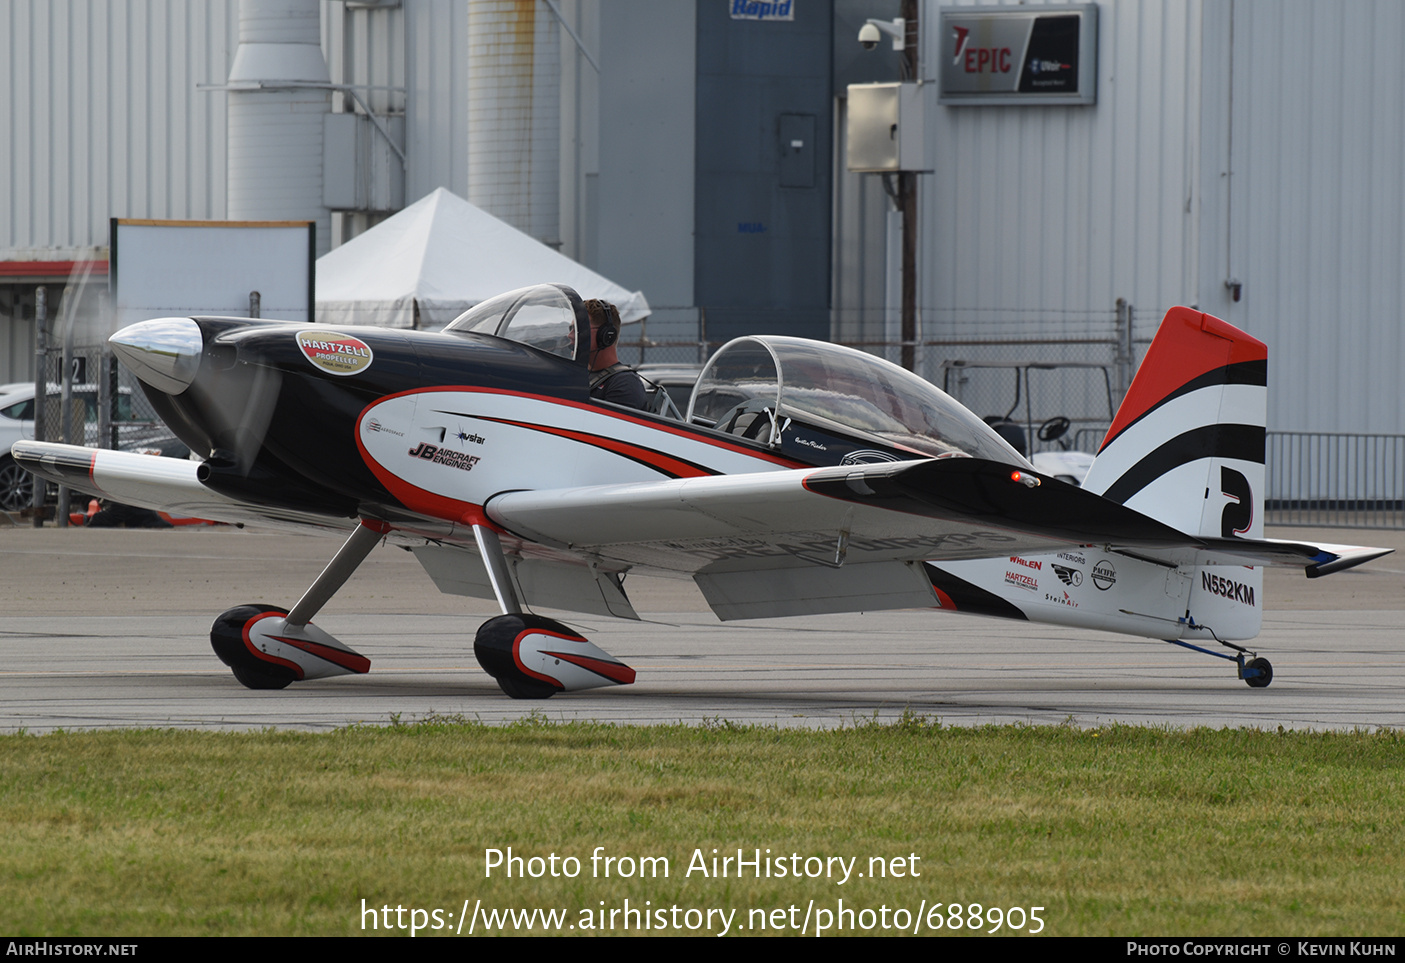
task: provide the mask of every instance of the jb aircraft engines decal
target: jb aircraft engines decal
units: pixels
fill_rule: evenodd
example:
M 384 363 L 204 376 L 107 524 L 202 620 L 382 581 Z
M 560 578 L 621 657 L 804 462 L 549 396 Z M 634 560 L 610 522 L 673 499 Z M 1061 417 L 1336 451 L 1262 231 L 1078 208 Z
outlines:
M 364 342 L 353 336 L 333 331 L 308 330 L 297 333 L 296 339 L 301 352 L 313 365 L 326 372 L 338 376 L 349 376 L 358 374 L 369 368 L 373 359 L 372 349 Z

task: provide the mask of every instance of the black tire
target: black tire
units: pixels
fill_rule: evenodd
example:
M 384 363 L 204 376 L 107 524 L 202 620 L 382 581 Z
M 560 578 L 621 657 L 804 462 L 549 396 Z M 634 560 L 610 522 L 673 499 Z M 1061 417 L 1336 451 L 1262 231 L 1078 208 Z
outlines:
M 518 678 L 507 675 L 497 677 L 496 681 L 503 692 L 513 699 L 528 700 L 540 700 L 549 698 L 559 691 L 555 686 L 538 680 Z
M 1266 658 L 1256 658 L 1249 661 L 1246 665 L 1246 669 L 1252 669 L 1259 670 L 1258 674 L 1245 678 L 1246 685 L 1255 688 L 1264 688 L 1269 686 L 1273 677 L 1273 672 L 1271 664 Z
M 547 699 L 561 690 L 556 685 L 526 674 L 517 666 L 513 651 L 515 638 L 522 630 L 533 628 L 576 635 L 569 627 L 548 618 L 524 613 L 498 616 L 484 623 L 476 634 L 474 644 L 475 656 L 481 667 L 497 681 L 502 691 L 512 699 Z
M 26 470 L 17 464 L 10 454 L 4 454 L 0 459 L 0 510 L 12 512 L 22 511 L 32 505 L 34 477 Z
M 267 669 L 250 667 L 243 665 L 232 665 L 231 670 L 237 681 L 251 690 L 279 690 L 285 688 L 295 680 L 292 672 L 284 667 L 269 665 Z
M 250 652 L 243 639 L 244 628 L 247 623 L 267 613 L 287 615 L 287 609 L 259 604 L 245 604 L 228 610 L 217 617 L 211 629 L 210 638 L 213 651 L 231 670 L 236 680 L 249 689 L 258 690 L 276 690 L 285 688 L 299 677 L 293 669 L 260 659 Z

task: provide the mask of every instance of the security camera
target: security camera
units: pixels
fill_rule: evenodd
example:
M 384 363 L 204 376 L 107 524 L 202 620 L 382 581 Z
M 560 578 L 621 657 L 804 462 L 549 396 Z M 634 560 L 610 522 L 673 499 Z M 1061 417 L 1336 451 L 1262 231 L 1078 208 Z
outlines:
M 870 18 L 860 30 L 857 39 L 864 49 L 871 50 L 876 48 L 884 35 L 890 37 L 894 51 L 903 51 L 905 43 L 905 19 L 897 18 L 891 21 L 886 21 Z

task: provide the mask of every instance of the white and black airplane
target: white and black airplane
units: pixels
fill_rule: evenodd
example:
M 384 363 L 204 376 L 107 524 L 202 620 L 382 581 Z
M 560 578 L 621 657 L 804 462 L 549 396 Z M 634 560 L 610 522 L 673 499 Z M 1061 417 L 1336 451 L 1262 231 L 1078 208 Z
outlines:
M 478 629 L 474 653 L 507 694 L 521 699 L 634 680 L 634 672 L 566 625 L 531 612 L 538 606 L 637 619 L 626 584 L 630 572 L 691 578 L 721 620 L 919 607 L 1107 630 L 1171 641 L 1231 660 L 1250 687 L 1268 686 L 1272 666 L 1239 644 L 1261 629 L 1263 565 L 1299 566 L 1312 578 L 1375 559 L 1386 550 L 1263 539 L 1267 349 L 1264 344 L 1216 318 L 1182 307 L 1169 311 L 1081 489 L 1042 475 L 974 414 L 913 373 L 862 352 L 803 339 L 754 336 L 730 341 L 707 362 L 682 419 L 592 401 L 589 391 L 590 330 L 582 301 L 571 288 L 548 283 L 482 302 L 438 333 L 224 318 L 163 318 L 130 325 L 110 338 L 115 353 L 136 375 L 161 416 L 202 463 L 28 441 L 13 445 L 14 459 L 37 475 L 121 502 L 203 518 L 340 535 L 345 543 L 292 609 L 243 604 L 219 615 L 210 634 L 215 651 L 246 687 L 261 688 L 369 669 L 369 662 L 310 621 L 376 545 L 387 542 L 410 549 L 442 592 L 496 599 L 503 613 Z

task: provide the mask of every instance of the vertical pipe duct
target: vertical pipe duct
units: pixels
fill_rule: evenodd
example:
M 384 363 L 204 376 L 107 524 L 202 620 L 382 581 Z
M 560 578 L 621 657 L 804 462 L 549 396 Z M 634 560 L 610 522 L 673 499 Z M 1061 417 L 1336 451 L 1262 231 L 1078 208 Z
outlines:
M 230 70 L 228 102 L 228 217 L 237 220 L 315 220 L 318 255 L 329 250 L 331 213 L 323 204 L 323 151 L 324 117 L 331 113 L 331 92 L 326 86 L 331 79 L 320 45 L 320 10 L 318 0 L 239 0 L 239 44 Z
M 561 63 L 558 25 L 541 0 L 471 0 L 468 21 L 469 201 L 552 247 L 560 248 L 559 184 Z

